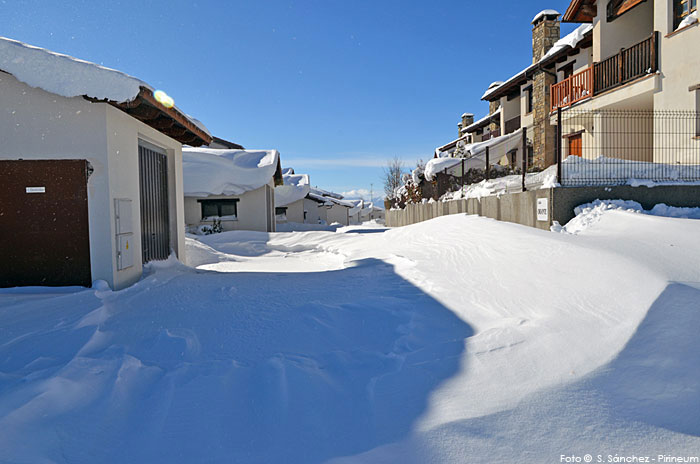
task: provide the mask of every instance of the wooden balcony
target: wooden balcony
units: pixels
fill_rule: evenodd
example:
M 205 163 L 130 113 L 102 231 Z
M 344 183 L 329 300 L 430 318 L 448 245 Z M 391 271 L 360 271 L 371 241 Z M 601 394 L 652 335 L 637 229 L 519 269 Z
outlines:
M 500 136 L 501 134 L 500 128 L 492 131 L 488 133 L 486 133 L 482 135 L 482 140 L 480 141 L 486 141 Z
M 657 50 L 658 42 L 658 33 L 654 32 L 649 38 L 627 49 L 621 49 L 619 53 L 600 62 L 594 63 L 592 67 L 587 69 L 551 86 L 550 92 L 551 112 L 559 108 L 565 108 L 578 102 L 592 97 L 598 94 L 615 88 L 640 77 L 650 74 L 658 70 Z

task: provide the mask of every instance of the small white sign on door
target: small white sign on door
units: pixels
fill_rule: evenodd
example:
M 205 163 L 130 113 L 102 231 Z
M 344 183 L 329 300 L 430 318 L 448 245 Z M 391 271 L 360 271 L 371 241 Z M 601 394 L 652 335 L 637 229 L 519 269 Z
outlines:
M 538 198 L 536 207 L 537 217 L 537 221 L 549 221 L 548 202 L 548 198 Z
M 46 188 L 42 186 L 43 187 L 26 187 L 25 191 L 27 192 L 25 193 L 44 193 L 46 192 Z

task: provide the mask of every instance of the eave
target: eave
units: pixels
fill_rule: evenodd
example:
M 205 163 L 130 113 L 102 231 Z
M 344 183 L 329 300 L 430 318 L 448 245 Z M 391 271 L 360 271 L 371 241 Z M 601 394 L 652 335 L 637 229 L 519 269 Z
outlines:
M 597 14 L 597 7 L 596 0 L 573 0 L 562 17 L 562 22 L 569 23 L 592 23 L 594 18 Z
M 175 107 L 166 107 L 156 100 L 151 89 L 142 86 L 139 93 L 133 100 L 126 102 L 117 102 L 109 100 L 99 100 L 85 95 L 85 99 L 94 102 L 104 102 L 128 114 L 136 119 L 183 144 L 197 147 L 211 143 L 212 137 L 199 127 Z

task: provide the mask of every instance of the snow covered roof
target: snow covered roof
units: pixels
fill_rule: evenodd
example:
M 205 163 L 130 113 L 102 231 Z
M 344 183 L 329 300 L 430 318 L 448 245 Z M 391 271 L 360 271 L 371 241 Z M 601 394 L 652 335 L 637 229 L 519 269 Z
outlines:
M 18 80 L 32 87 L 65 97 L 85 97 L 92 101 L 103 101 L 116 107 L 147 124 L 159 121 L 156 129 L 183 143 L 194 145 L 201 145 L 211 142 L 211 134 L 201 122 L 185 114 L 173 105 L 160 103 L 154 93 L 154 89 L 143 81 L 119 71 L 66 55 L 57 53 L 0 36 L 0 70 L 10 74 Z M 173 124 L 167 127 L 162 121 L 172 119 Z M 182 128 L 186 129 L 184 136 Z
M 311 189 L 311 191 L 317 194 L 322 196 L 329 197 L 337 199 L 343 199 L 343 195 L 337 193 L 324 190 L 317 187 L 315 187 Z
M 184 191 L 186 196 L 233 195 L 238 195 L 261 187 L 277 177 L 281 178 L 280 156 L 277 150 L 235 150 L 185 147 L 183 153 Z
M 343 196 L 339 194 L 321 189 L 317 188 L 311 188 L 307 198 L 311 199 L 320 203 L 323 203 L 328 206 L 337 205 L 343 206 L 349 208 L 356 206 L 352 201 L 347 200 L 343 200 Z
M 499 107 L 496 111 L 482 118 L 470 125 L 463 129 L 466 132 L 471 132 L 483 126 L 493 118 L 501 114 L 502 108 Z
M 591 33 L 593 28 L 591 24 L 583 24 L 566 36 L 557 41 L 552 47 L 538 62 L 533 64 L 522 70 L 504 82 L 497 86 L 491 85 L 482 97 L 482 100 L 490 100 L 502 96 L 503 92 L 510 89 L 513 85 L 522 80 L 527 78 L 529 73 L 550 60 L 564 51 L 577 47 L 580 42 Z
M 435 149 L 435 156 L 440 157 L 440 154 L 445 152 L 457 146 L 457 144 L 461 141 L 466 140 L 467 136 L 463 134 L 463 136 Z
M 531 23 L 533 24 L 537 22 L 540 19 L 546 16 L 560 16 L 560 14 L 558 11 L 551 9 L 546 9 L 536 14 Z
M 541 62 L 567 48 L 575 48 L 593 28 L 593 24 L 582 24 L 570 33 L 556 42 L 548 52 L 544 55 L 540 61 Z
M 464 147 L 465 151 L 468 155 L 466 158 L 435 158 L 428 161 L 423 172 L 425 179 L 431 181 L 438 173 L 455 167 L 465 162 L 465 170 L 474 167 L 478 167 L 483 168 L 484 164 L 486 147 L 489 147 L 492 155 L 489 161 L 491 164 L 495 164 L 507 153 L 511 150 L 517 148 L 521 145 L 522 133 L 522 128 L 511 133 L 490 139 L 486 141 L 469 144 Z
M 318 203 L 322 204 L 326 206 L 331 206 L 334 204 L 330 201 L 330 197 L 325 197 L 316 193 L 312 192 L 311 192 L 304 198 L 307 198 Z
M 310 193 L 310 180 L 308 174 L 294 174 L 294 170 L 290 168 L 286 168 L 283 172 L 283 185 L 275 186 L 275 206 L 285 206 L 302 199 Z

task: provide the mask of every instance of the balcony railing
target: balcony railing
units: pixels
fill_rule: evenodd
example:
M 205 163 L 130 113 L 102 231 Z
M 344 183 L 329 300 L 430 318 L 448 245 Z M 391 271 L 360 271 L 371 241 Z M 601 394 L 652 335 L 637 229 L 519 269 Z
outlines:
M 594 63 L 592 67 L 587 69 L 551 86 L 550 99 L 552 112 L 558 108 L 564 108 L 598 94 L 622 85 L 635 79 L 658 71 L 657 56 L 658 33 L 654 32 L 649 38 L 627 49 L 621 49 L 619 53 L 600 62 Z
M 573 75 L 559 83 L 552 85 L 550 95 L 551 105 L 551 109 L 554 110 L 560 107 L 564 108 L 578 102 L 591 97 L 593 94 L 593 68 L 590 68 Z
M 484 133 L 482 136 L 482 141 L 486 141 L 500 136 L 501 134 L 500 128 L 492 131 L 488 133 Z

